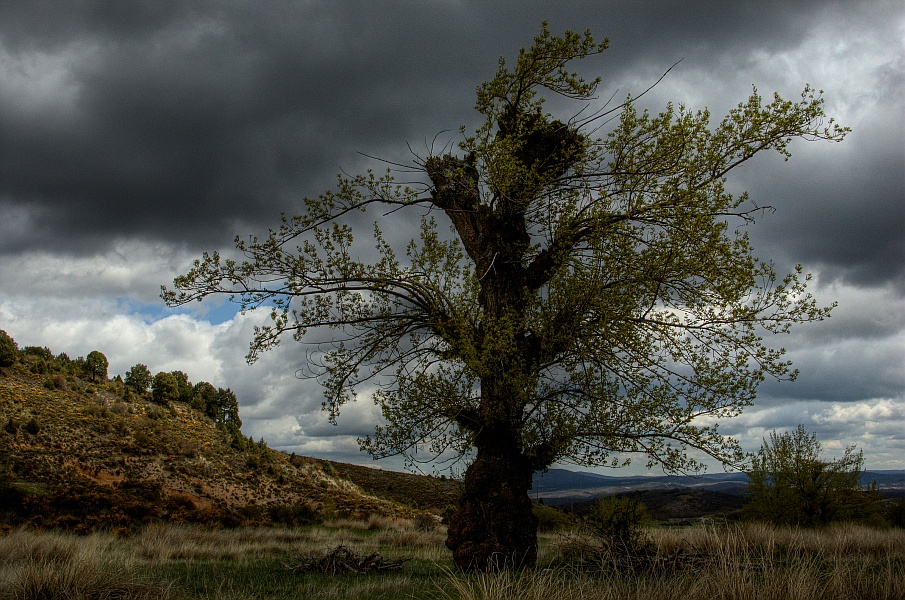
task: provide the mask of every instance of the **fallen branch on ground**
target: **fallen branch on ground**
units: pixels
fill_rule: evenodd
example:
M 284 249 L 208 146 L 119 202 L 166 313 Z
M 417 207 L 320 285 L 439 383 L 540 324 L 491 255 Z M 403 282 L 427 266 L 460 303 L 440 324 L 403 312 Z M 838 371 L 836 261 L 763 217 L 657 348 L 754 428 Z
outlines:
M 282 562 L 280 566 L 293 572 L 306 573 L 321 573 L 331 575 L 354 573 L 390 573 L 400 571 L 404 563 L 413 559 L 405 558 L 397 560 L 387 560 L 379 553 L 375 552 L 363 557 L 343 544 L 339 545 L 325 554 L 319 553 L 310 553 L 299 555 L 292 561 Z

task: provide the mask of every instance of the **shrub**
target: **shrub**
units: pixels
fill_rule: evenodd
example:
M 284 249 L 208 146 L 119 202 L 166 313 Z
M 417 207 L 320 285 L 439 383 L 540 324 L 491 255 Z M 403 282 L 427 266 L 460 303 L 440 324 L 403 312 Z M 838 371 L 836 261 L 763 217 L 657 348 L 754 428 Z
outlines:
M 52 390 L 56 389 L 63 390 L 68 390 L 68 384 L 65 376 L 61 373 L 55 373 L 44 381 L 44 387 Z
M 649 520 L 645 505 L 635 496 L 608 496 L 599 498 L 591 507 L 586 517 L 586 522 L 592 533 L 606 543 L 615 543 L 632 548 L 642 545 L 644 540 L 643 526 Z
M 535 503 L 532 508 L 534 514 L 538 519 L 538 527 L 540 531 L 556 531 L 564 529 L 574 524 L 572 518 L 558 509 Z
M 427 513 L 418 513 L 413 520 L 413 525 L 418 531 L 427 532 L 433 531 L 437 528 L 438 522 L 434 516 Z
M 886 519 L 891 526 L 898 528 L 905 528 L 905 497 L 900 497 L 888 502 L 886 508 Z
M 40 432 L 40 427 L 34 417 L 23 426 L 23 430 L 27 433 L 31 435 L 36 435 Z
M 295 527 L 307 525 L 317 524 L 321 522 L 321 517 L 315 509 L 306 504 L 279 504 L 268 507 L 268 514 L 269 518 L 272 523 Z
M 36 356 L 45 361 L 53 361 L 54 357 L 51 350 L 46 347 L 26 346 L 22 349 L 22 353 L 27 356 L 31 355 Z

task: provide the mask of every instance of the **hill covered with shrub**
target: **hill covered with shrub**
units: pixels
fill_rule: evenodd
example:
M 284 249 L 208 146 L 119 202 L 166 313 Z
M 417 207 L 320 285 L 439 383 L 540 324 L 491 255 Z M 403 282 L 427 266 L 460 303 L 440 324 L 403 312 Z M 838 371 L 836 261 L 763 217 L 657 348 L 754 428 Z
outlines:
M 0 369 L 0 524 L 87 530 L 97 528 L 127 530 L 149 522 L 197 523 L 230 526 L 279 523 L 302 524 L 336 516 L 413 516 L 422 510 L 438 514 L 457 499 L 458 483 L 449 480 L 376 470 L 281 453 L 241 435 L 235 395 L 205 382 L 192 386 L 179 371 L 136 384 L 133 370 L 124 378 L 107 378 L 105 361 L 94 355 L 91 362 L 52 354 L 48 348 L 16 348 L 15 360 Z

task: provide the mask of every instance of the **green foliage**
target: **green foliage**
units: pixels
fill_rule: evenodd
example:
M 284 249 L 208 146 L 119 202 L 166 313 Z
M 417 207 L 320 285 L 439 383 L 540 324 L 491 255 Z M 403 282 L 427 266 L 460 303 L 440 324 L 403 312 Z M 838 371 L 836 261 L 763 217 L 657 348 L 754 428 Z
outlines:
M 107 376 L 107 372 L 109 364 L 106 356 L 99 351 L 95 350 L 90 352 L 85 359 L 84 366 L 84 370 L 87 375 L 91 377 L 92 381 L 105 380 Z
M 165 405 L 171 401 L 175 401 L 179 399 L 179 383 L 177 379 L 172 373 L 160 372 L 153 377 L 151 384 L 152 399 L 159 404 Z
M 268 507 L 267 512 L 269 519 L 272 523 L 293 527 L 305 526 L 320 523 L 322 519 L 318 512 L 314 509 L 306 504 L 276 504 Z
M 892 527 L 901 528 L 905 528 L 905 497 L 899 497 L 887 503 L 885 514 L 886 519 Z
M 177 370 L 170 373 L 176 380 L 178 388 L 178 395 L 177 400 L 187 404 L 191 404 L 194 394 L 192 385 L 189 381 L 186 373 Z
M 142 394 L 146 392 L 152 383 L 153 378 L 147 366 L 141 363 L 138 363 L 130 368 L 126 374 L 124 380 L 125 385 L 138 394 Z
M 745 507 L 748 517 L 781 525 L 794 525 L 808 527 L 823 526 L 835 521 L 864 520 L 877 512 L 880 496 L 874 485 L 864 490 L 860 483 L 864 454 L 853 445 L 846 448 L 842 458 L 828 461 L 820 457 L 822 447 L 815 434 L 810 434 L 800 425 L 792 432 L 771 432 L 769 440 L 764 440 L 758 453 L 752 457 L 749 475 L 751 482 L 748 489 L 749 500 Z
M 549 507 L 535 502 L 532 507 L 533 512 L 538 521 L 538 527 L 539 531 L 553 532 L 554 531 L 560 531 L 575 525 L 574 519 L 570 516 L 555 508 Z
M 52 361 L 54 357 L 50 349 L 46 347 L 31 346 L 27 346 L 22 349 L 22 353 L 27 356 L 35 356 L 42 359 L 46 361 Z
M 206 413 L 208 412 L 208 407 L 216 404 L 217 389 L 210 382 L 202 381 L 194 385 L 193 390 L 192 399 L 189 405 L 194 409 Z
M 239 410 L 237 398 L 234 392 L 229 389 L 218 388 L 217 393 L 212 402 L 206 406 L 205 411 L 217 424 L 233 428 L 237 430 L 241 428 L 242 423 L 239 417 Z
M 824 115 L 822 94 L 806 86 L 797 100 L 765 99 L 756 90 L 716 124 L 708 111 L 667 104 L 657 115 L 640 108 L 632 96 L 615 106 L 600 103 L 595 94 L 600 81 L 571 72 L 571 63 L 605 51 L 588 33 L 553 36 L 545 24 L 531 47 L 520 51 L 513 65 L 501 59 L 495 77 L 478 88 L 475 108 L 485 121 L 457 146 L 414 160 L 424 185 L 399 183 L 391 171 L 339 178 L 335 189 L 305 200 L 303 214 L 287 217 L 264 238 L 236 236 L 239 262 L 207 252 L 161 296 L 172 307 L 222 293 L 247 310 L 268 306 L 272 322 L 256 329 L 247 357 L 250 362 L 288 336 L 309 346 L 313 373 L 325 386 L 324 407 L 332 421 L 363 387 L 372 389 L 385 419 L 360 446 L 377 457 L 401 454 L 411 458 L 450 453 L 474 457 L 464 493 L 477 496 L 460 504 L 449 543 L 533 560 L 528 491 L 531 473 L 564 458 L 583 465 L 625 463 L 624 457 L 639 454 L 670 472 L 701 469 L 689 448 L 736 466 L 745 461 L 739 443 L 720 434 L 715 424 L 750 406 L 764 378 L 791 379 L 797 375 L 780 350 L 763 338 L 789 331 L 794 324 L 823 320 L 830 312 L 808 293 L 809 276 L 799 267 L 785 277 L 755 256 L 745 229 L 764 209 L 727 191 L 727 175 L 759 153 L 775 151 L 787 158 L 793 139 L 841 141 L 848 131 Z M 408 209 L 422 217 L 420 231 L 406 244 L 394 248 L 375 222 L 372 235 L 378 258 L 364 263 L 350 214 L 371 209 L 384 216 Z M 559 118 L 545 111 L 546 96 L 575 101 L 574 111 Z M 494 470 L 515 493 L 488 510 L 500 486 L 490 486 Z M 504 537 L 520 548 L 493 546 Z M 473 565 L 473 557 L 462 555 L 457 565 Z
M 249 259 L 240 263 L 207 253 L 162 296 L 173 307 L 214 294 L 234 296 L 243 309 L 272 305 L 272 323 L 257 330 L 247 358 L 251 361 L 288 334 L 303 342 L 308 329 L 336 328 L 344 338 L 318 359 L 325 365 L 325 408 L 333 418 L 355 395 L 356 386 L 378 375 L 388 377 L 375 395 L 388 424 L 361 445 L 377 456 L 423 450 L 468 452 L 477 433 L 497 421 L 511 424 L 515 441 L 537 469 L 566 457 L 585 465 L 605 463 L 618 454 L 638 452 L 670 471 L 700 467 L 684 451 L 689 445 L 734 465 L 744 460 L 738 445 L 704 422 L 734 416 L 751 403 L 764 377 L 791 378 L 795 375 L 780 351 L 761 343 L 762 335 L 786 332 L 795 323 L 822 320 L 828 313 L 806 291 L 808 279 L 799 269 L 784 278 L 754 258 L 745 229 L 759 209 L 725 190 L 726 175 L 758 153 L 774 150 L 786 156 L 792 138 L 840 141 L 848 131 L 825 119 L 821 95 L 806 86 L 799 101 L 764 100 L 756 91 L 715 126 L 708 113 L 669 105 L 657 115 L 636 108 L 635 99 L 562 121 L 542 111 L 544 93 L 578 100 L 582 111 L 593 101 L 598 79 L 586 80 L 566 68 L 570 62 L 604 51 L 587 33 L 553 36 L 545 26 L 532 47 L 520 52 L 513 68 L 502 60 L 495 78 L 479 87 L 476 107 L 486 122 L 460 145 L 465 157 L 448 154 L 418 161 L 430 184 L 422 190 L 396 183 L 391 173 L 340 178 L 337 189 L 305 200 L 306 212 L 284 220 L 266 239 L 237 240 L 237 249 Z M 373 236 L 380 258 L 368 264 L 358 261 L 350 250 L 355 236 L 343 216 L 372 207 L 433 207 L 448 220 L 457 236 L 445 241 L 433 216 L 424 218 L 419 238 L 397 252 L 376 227 Z M 593 137 L 603 122 L 613 123 L 604 138 Z
M 236 438 L 236 443 L 244 446 L 245 442 L 244 438 L 239 440 L 242 422 L 239 416 L 239 410 L 237 397 L 231 389 L 215 388 L 212 384 L 202 381 L 193 387 L 190 405 L 195 409 L 203 412 L 223 428 L 234 433 Z
M 62 373 L 58 372 L 51 375 L 51 376 L 44 380 L 44 387 L 51 390 L 55 389 L 64 390 L 68 389 L 68 385 L 66 377 Z
M 0 368 L 11 366 L 17 362 L 19 353 L 17 344 L 14 339 L 7 334 L 5 330 L 0 330 Z
M 600 539 L 608 543 L 616 543 L 627 548 L 635 548 L 640 546 L 644 539 L 643 527 L 649 520 L 645 505 L 636 496 L 629 495 L 625 496 L 607 496 L 598 498 L 591 506 L 586 516 L 586 523 L 594 534 Z

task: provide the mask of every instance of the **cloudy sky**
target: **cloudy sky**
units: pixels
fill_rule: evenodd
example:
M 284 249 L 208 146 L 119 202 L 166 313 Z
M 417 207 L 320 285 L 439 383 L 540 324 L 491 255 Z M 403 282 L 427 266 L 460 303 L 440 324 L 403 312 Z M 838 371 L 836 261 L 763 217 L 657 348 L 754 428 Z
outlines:
M 787 164 L 778 156 L 761 157 L 731 177 L 731 187 L 777 209 L 751 231 L 758 257 L 773 259 L 782 270 L 800 262 L 816 277 L 816 297 L 839 305 L 830 321 L 801 327 L 781 343 L 802 373 L 796 383 L 764 383 L 755 407 L 722 427 L 754 451 L 767 431 L 805 424 L 833 455 L 852 442 L 864 448 L 868 467 L 905 469 L 905 13 L 901 0 L 617 1 L 520 2 L 451 0 L 141 1 L 7 0 L 0 5 L 0 325 L 22 345 L 41 345 L 77 357 L 97 348 L 109 357 L 111 376 L 143 361 L 153 372 L 178 369 L 238 393 L 245 432 L 285 451 L 366 464 L 353 439 L 372 430 L 377 414 L 368 398 L 346 409 L 335 428 L 320 414 L 320 389 L 294 377 L 305 356 L 291 341 L 250 367 L 243 362 L 253 327 L 264 315 L 237 315 L 230 305 L 207 302 L 177 312 L 165 307 L 157 294 L 205 250 L 229 249 L 236 234 L 265 233 L 283 212 L 296 213 L 301 199 L 329 189 L 338 173 L 383 167 L 364 155 L 410 162 L 409 147 L 423 155 L 438 134 L 478 125 L 473 107 L 475 86 L 494 75 L 498 58 L 530 44 L 545 18 L 554 32 L 588 29 L 612 42 L 609 51 L 580 65 L 585 74 L 602 76 L 601 97 L 642 92 L 676 61 L 682 61 L 642 104 L 658 111 L 670 100 L 694 108 L 710 107 L 716 120 L 756 89 L 795 100 L 806 82 L 825 91 L 827 113 L 854 130 L 842 144 L 795 142 Z

